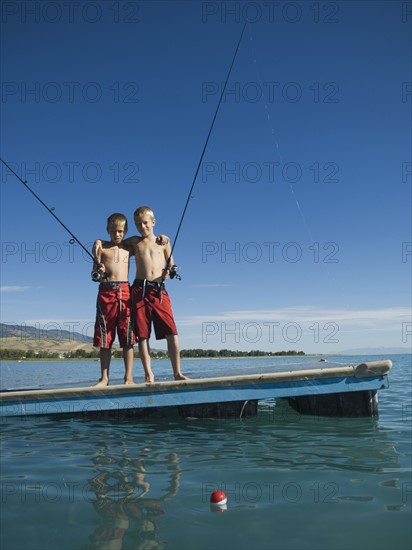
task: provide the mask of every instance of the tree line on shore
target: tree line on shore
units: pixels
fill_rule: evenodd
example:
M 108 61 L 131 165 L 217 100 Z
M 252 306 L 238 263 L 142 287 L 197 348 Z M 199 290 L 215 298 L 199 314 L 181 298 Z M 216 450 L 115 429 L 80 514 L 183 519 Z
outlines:
M 0 360 L 63 359 L 99 359 L 99 349 L 95 348 L 91 351 L 87 351 L 83 349 L 78 349 L 71 352 L 59 352 L 47 350 L 42 350 L 36 351 L 32 350 L 12 349 L 0 349 Z M 183 349 L 180 353 L 181 358 L 212 358 L 235 357 L 260 357 L 283 356 L 302 356 L 306 354 L 302 351 L 291 350 L 285 351 L 268 352 L 257 350 L 252 350 L 247 352 L 234 350 L 223 349 L 219 350 L 189 349 Z M 167 359 L 168 355 L 166 351 L 155 350 L 151 354 L 154 359 Z M 119 359 L 123 357 L 121 349 L 112 349 L 112 358 Z M 138 360 L 139 356 L 137 349 L 134 353 L 134 357 Z

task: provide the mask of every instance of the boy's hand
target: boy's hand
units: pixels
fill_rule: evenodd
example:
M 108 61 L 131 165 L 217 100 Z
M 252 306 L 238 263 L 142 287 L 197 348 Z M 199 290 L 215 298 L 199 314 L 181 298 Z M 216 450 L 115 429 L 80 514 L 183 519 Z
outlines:
M 106 269 L 104 264 L 103 263 L 95 262 L 94 267 L 95 265 L 96 270 L 101 271 L 99 272 L 105 273 Z
M 181 280 L 181 277 L 177 272 L 178 267 L 175 265 L 170 266 L 172 267 L 164 268 L 162 276 L 164 280 L 168 278 L 172 279 L 177 278 L 175 279 Z
M 169 244 L 169 239 L 167 236 L 160 234 L 156 239 L 156 243 L 159 245 L 165 246 L 165 245 Z
M 93 267 L 91 274 L 92 280 L 95 282 L 99 282 L 108 278 L 109 274 L 106 270 L 105 265 L 101 263 L 95 261 Z

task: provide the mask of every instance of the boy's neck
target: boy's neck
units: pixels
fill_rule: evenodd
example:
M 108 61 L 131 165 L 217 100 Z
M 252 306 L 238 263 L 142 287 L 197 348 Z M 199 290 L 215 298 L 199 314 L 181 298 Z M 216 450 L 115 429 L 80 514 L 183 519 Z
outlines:
M 154 240 L 155 242 L 156 238 L 156 237 L 153 232 L 151 233 L 147 234 L 149 235 L 143 236 L 141 235 L 142 240 L 148 240 L 146 241 Z

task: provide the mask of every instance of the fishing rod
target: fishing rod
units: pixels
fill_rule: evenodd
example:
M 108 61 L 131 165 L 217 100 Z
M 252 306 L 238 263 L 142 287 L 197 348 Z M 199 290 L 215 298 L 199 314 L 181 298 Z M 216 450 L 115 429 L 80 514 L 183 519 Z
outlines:
M 53 211 L 52 209 L 47 206 L 44 202 L 29 186 L 26 181 L 23 180 L 4 160 L 0 158 L 0 160 L 6 167 L 26 188 L 48 211 L 65 230 L 69 233 L 72 238 L 69 242 L 72 244 L 76 241 L 82 248 L 91 258 L 95 263 L 95 259 L 89 251 L 80 241 L 70 230 L 58 217 Z
M 172 246 L 162 277 L 162 282 L 163 284 L 166 277 L 166 273 L 169 269 L 169 267 L 173 253 L 188 206 L 189 202 L 192 197 L 192 194 L 197 178 L 206 150 L 219 110 L 235 61 L 242 39 L 248 21 L 246 18 L 237 44 L 224 85 L 222 89 L 220 97 L 206 139 L 194 176 L 187 198 L 174 240 Z M 181 278 L 176 272 L 176 266 L 172 266 L 170 269 L 170 278 Z

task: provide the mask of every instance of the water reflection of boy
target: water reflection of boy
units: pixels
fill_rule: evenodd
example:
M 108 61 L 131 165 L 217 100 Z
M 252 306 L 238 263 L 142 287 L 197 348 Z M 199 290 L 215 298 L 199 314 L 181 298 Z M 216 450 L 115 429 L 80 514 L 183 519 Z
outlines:
M 120 549 L 125 535 L 131 526 L 130 521 L 134 519 L 137 524 L 132 529 L 139 534 L 139 544 L 155 542 L 157 548 L 164 548 L 155 521 L 166 513 L 160 505 L 178 494 L 180 479 L 180 471 L 177 454 L 171 453 L 168 459 L 174 470 L 170 476 L 169 486 L 161 498 L 153 499 L 145 498 L 150 490 L 150 485 L 145 479 L 146 472 L 143 459 L 130 459 L 126 457 L 117 460 L 105 454 L 97 455 L 94 461 L 96 466 L 101 470 L 99 474 L 89 481 L 91 490 L 96 496 L 93 505 L 96 511 L 103 520 L 103 524 L 96 528 L 90 539 L 101 548 Z

